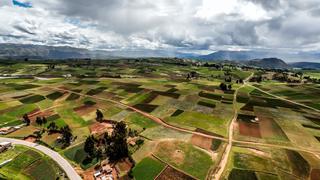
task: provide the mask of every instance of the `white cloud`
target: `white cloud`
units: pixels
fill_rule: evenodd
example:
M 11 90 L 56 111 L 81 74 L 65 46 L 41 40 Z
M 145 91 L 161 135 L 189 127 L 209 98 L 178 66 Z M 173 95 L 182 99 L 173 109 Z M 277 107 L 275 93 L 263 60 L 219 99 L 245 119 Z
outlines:
M 124 50 L 128 49 L 132 50 L 137 49 L 154 50 L 158 49 L 171 51 L 197 51 L 202 52 L 210 50 L 227 49 L 273 48 L 297 50 L 303 48 L 315 50 L 320 50 L 319 40 L 320 18 L 318 11 L 320 4 L 317 0 L 294 0 L 290 1 L 278 0 L 202 0 L 161 0 L 157 1 L 151 0 L 69 0 L 31 0 L 33 8 L 23 8 L 12 6 L 11 0 L 3 0 L 0 5 L 0 43 L 26 43 L 56 45 L 67 45 L 85 48 L 114 50 L 119 49 Z

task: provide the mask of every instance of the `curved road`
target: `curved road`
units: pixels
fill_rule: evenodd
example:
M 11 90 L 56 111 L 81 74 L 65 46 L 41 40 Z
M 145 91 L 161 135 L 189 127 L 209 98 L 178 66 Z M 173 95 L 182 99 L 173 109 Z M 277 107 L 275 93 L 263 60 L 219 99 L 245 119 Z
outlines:
M 60 154 L 44 146 L 34 143 L 29 142 L 22 140 L 14 139 L 10 138 L 6 138 L 0 137 L 0 142 L 10 142 L 13 144 L 17 144 L 27 146 L 35 149 L 40 151 L 45 154 L 51 158 L 62 168 L 67 175 L 70 180 L 80 180 L 82 179 L 68 161 L 63 158 Z

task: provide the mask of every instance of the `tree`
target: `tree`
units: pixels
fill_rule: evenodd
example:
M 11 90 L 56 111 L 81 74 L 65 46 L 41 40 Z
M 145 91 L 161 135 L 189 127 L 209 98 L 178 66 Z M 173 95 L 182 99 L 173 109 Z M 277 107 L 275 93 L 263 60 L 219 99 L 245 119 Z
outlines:
M 42 124 L 46 124 L 47 122 L 47 121 L 46 117 L 42 117 Z
M 97 108 L 96 115 L 96 119 L 99 123 L 100 122 L 103 120 L 104 116 L 102 112 L 98 109 Z
M 72 135 L 70 127 L 67 125 L 65 126 L 60 129 L 62 136 L 62 142 L 65 146 L 69 146 L 71 142 L 73 135 Z
M 28 116 L 28 114 L 24 114 L 23 117 L 24 124 L 25 122 L 28 127 L 30 124 L 30 120 Z
M 95 141 L 93 136 L 91 135 L 89 136 L 88 136 L 85 142 L 84 146 L 84 150 L 87 154 L 88 152 L 89 157 L 92 158 L 95 156 L 96 152 L 95 145 Z
M 227 85 L 225 83 L 221 83 L 219 86 L 221 90 L 226 91 L 227 89 Z
M 48 127 L 49 133 L 56 131 L 57 131 L 58 128 L 56 124 L 54 123 L 56 122 L 52 122 L 48 125 L 47 129 Z
M 108 138 L 107 140 L 106 138 L 106 154 L 108 157 L 110 161 L 116 161 L 128 156 L 129 152 L 128 150 L 127 139 L 127 132 L 126 125 L 125 123 L 121 121 L 122 122 L 117 122 L 115 125 L 114 130 L 110 138 L 110 140 L 108 136 L 104 136 Z
M 43 123 L 42 119 L 40 119 L 42 118 L 38 116 L 37 115 L 36 120 L 35 122 L 39 125 L 41 126 Z

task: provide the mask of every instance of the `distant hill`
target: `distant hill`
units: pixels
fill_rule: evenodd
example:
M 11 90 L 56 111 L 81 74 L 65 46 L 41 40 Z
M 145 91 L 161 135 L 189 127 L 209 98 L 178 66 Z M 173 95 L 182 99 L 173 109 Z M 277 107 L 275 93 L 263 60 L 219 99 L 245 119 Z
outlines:
M 252 59 L 263 58 L 267 57 L 267 53 L 263 52 L 253 51 L 219 51 L 206 55 L 199 56 L 194 59 L 196 59 L 209 61 L 216 60 L 228 60 L 243 61 Z
M 276 58 L 265 58 L 261 59 L 256 59 L 245 62 L 243 62 L 247 65 L 258 67 L 264 68 L 277 69 L 284 69 L 289 68 L 289 65 L 284 62 L 283 60 Z
M 271 57 L 276 57 L 280 59 L 282 59 L 289 62 L 292 61 L 298 62 L 302 60 L 311 62 L 315 62 L 319 61 L 320 57 L 320 53 L 316 52 L 292 52 L 270 51 L 256 51 L 252 50 L 250 51 L 219 51 L 206 55 L 197 56 L 193 57 L 195 59 L 208 61 L 227 60 L 240 61 L 244 61 L 254 59 L 261 59 Z
M 320 63 L 308 62 L 296 62 L 298 63 L 293 63 L 289 64 L 290 66 L 291 67 L 296 68 L 311 69 L 320 69 Z
M 57 59 L 78 58 L 89 58 L 93 55 L 92 54 L 89 50 L 85 49 L 75 48 L 66 46 L 60 47 L 48 46 L 38 45 L 34 45 L 12 44 L 0 44 L 0 57 L 2 58 L 17 59 L 23 58 L 38 59 Z

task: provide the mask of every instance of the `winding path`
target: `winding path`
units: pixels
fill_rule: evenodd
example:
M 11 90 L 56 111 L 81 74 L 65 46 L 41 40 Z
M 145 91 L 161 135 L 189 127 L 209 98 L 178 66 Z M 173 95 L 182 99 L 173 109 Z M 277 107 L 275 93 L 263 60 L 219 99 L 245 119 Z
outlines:
M 17 144 L 27 146 L 35 149 L 39 151 L 40 151 L 48 156 L 58 164 L 64 171 L 67 175 L 70 180 L 80 180 L 82 179 L 68 161 L 63 158 L 60 154 L 44 146 L 34 143 L 28 142 L 23 140 L 19 140 L 17 139 L 0 137 L 0 142 L 10 142 L 13 144 Z
M 233 102 L 234 114 L 233 118 L 230 123 L 228 131 L 228 143 L 223 153 L 220 161 L 218 166 L 217 167 L 216 171 L 212 174 L 211 179 L 214 179 L 219 180 L 221 177 L 227 164 L 229 156 L 231 151 L 233 140 L 233 132 L 234 124 L 237 119 L 238 115 L 237 104 L 237 96 L 239 89 L 240 89 L 247 85 L 246 84 L 247 80 L 248 80 L 253 76 L 253 72 L 251 75 L 247 77 L 244 81 L 244 84 L 242 85 L 238 88 L 236 90 L 234 93 Z

